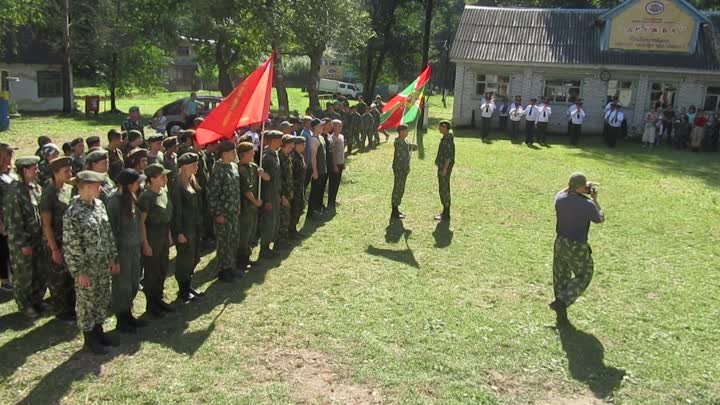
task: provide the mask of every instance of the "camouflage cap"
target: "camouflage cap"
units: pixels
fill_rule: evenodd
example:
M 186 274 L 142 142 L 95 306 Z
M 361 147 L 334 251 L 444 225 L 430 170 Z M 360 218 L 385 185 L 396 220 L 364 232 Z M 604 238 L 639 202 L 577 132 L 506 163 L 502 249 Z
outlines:
M 249 151 L 253 151 L 254 147 L 253 143 L 247 142 L 242 142 L 238 144 L 236 149 L 238 154 L 244 153 Z
M 52 143 L 48 143 L 43 146 L 40 150 L 40 154 L 43 158 L 47 159 L 50 155 L 54 153 L 58 153 L 58 155 L 61 151 L 59 147 L 56 144 Z
M 154 163 L 149 165 L 145 168 L 144 173 L 148 178 L 155 177 L 157 177 L 161 175 L 166 175 L 172 171 L 166 169 L 162 164 L 158 163 Z
M 286 134 L 281 137 L 283 145 L 288 145 L 286 144 L 294 143 L 294 138 L 296 138 L 292 135 Z
M 106 179 L 106 174 L 93 171 L 89 170 L 80 171 L 76 176 L 77 179 L 83 182 L 90 183 L 103 183 Z
M 85 159 L 86 163 L 94 163 L 108 158 L 108 151 L 103 149 L 96 149 L 87 154 Z
M 40 157 L 36 156 L 24 156 L 16 159 L 15 164 L 16 168 L 27 168 L 38 164 L 40 160 Z
M 217 152 L 220 154 L 234 150 L 235 146 L 233 142 L 225 140 L 226 141 L 221 141 L 218 145 L 218 147 Z
M 63 167 L 68 167 L 72 165 L 72 163 L 73 159 L 70 157 L 65 156 L 61 157 L 58 157 L 53 159 L 49 161 L 48 167 L 49 167 L 52 172 L 56 171 Z
M 269 130 L 271 131 L 267 131 L 264 136 L 268 139 L 270 140 L 277 139 L 282 139 L 284 135 L 282 132 L 275 130 Z
M 199 158 L 199 154 L 192 152 L 188 152 L 180 156 L 177 161 L 178 167 L 180 167 L 197 162 L 198 162 Z

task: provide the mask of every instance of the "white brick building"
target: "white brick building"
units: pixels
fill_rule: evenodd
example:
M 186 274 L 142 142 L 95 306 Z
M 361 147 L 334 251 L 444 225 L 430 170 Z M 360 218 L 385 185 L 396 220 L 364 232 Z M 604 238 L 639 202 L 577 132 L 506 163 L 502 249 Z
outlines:
M 618 96 L 626 114 L 628 126 L 640 126 L 644 113 L 657 103 L 669 104 L 679 109 L 692 105 L 714 111 L 720 109 L 720 60 L 716 46 L 719 42 L 720 14 L 699 12 L 683 0 L 629 0 L 610 10 L 580 9 L 533 9 L 466 6 L 451 52 L 451 60 L 456 63 L 455 99 L 453 117 L 455 125 L 465 126 L 479 123 L 479 107 L 484 94 L 489 92 L 509 100 L 515 95 L 521 95 L 525 105 L 531 97 L 550 97 L 553 110 L 549 130 L 563 133 L 567 127 L 566 110 L 578 97 L 583 99 L 587 117 L 583 128 L 584 132 L 601 132 L 603 125 L 603 109 L 612 96 Z

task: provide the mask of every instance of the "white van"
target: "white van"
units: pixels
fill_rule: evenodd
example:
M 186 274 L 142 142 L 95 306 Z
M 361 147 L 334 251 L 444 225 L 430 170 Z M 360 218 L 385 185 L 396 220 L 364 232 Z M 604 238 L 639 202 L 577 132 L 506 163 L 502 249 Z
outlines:
M 328 79 L 320 79 L 319 84 L 319 92 L 331 93 L 334 95 L 343 95 L 349 98 L 355 99 L 359 95 L 361 94 L 361 90 L 354 84 L 342 82 L 336 80 Z

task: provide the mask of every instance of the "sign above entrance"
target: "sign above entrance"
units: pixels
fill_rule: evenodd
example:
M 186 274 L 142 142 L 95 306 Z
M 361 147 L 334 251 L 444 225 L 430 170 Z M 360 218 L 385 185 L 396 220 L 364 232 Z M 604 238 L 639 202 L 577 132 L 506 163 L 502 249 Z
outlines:
M 605 14 L 600 18 L 607 21 L 604 36 L 604 49 L 646 52 L 681 53 L 691 54 L 695 53 L 700 22 L 708 19 L 684 0 L 627 0 Z

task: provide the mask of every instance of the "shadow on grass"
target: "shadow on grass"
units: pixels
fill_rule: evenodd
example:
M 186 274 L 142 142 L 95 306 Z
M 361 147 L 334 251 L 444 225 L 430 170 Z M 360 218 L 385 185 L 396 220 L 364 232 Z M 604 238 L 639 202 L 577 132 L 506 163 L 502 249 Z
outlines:
M 440 221 L 436 226 L 435 230 L 432 234 L 435 240 L 435 247 L 440 248 L 444 248 L 449 247 L 452 243 L 454 232 L 450 228 L 450 221 Z
M 566 354 L 572 378 L 588 386 L 595 396 L 603 399 L 609 397 L 620 385 L 625 374 L 624 370 L 604 365 L 604 348 L 601 342 L 593 335 L 577 329 L 570 323 L 566 325 L 559 325 L 558 330 L 562 347 Z
M 378 248 L 370 244 L 365 252 L 371 255 L 406 264 L 420 270 L 420 266 L 416 259 L 408 241 L 412 231 L 405 228 L 402 220 L 391 218 L 386 229 L 385 239 L 387 243 L 398 243 L 404 238 L 406 249 L 402 250 L 397 250 Z

